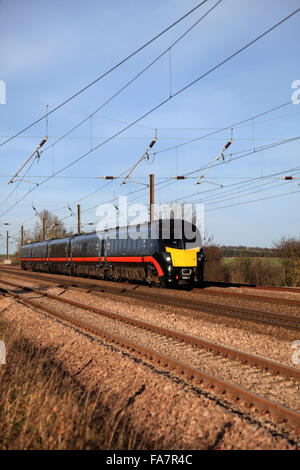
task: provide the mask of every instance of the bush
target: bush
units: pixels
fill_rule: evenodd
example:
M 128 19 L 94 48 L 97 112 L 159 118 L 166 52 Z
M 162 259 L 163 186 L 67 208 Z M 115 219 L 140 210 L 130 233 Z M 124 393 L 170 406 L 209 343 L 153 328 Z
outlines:
M 282 237 L 279 241 L 274 243 L 275 248 L 277 252 L 277 256 L 281 258 L 282 263 L 282 267 L 283 285 L 288 286 L 300 286 L 300 237 L 297 238 L 293 237 L 288 238 Z
M 204 248 L 205 254 L 205 259 L 204 278 L 206 281 L 229 282 L 229 267 L 222 263 L 223 253 L 222 249 L 216 245 L 209 245 Z
M 245 283 L 263 285 L 263 284 L 272 285 L 278 285 L 282 284 L 282 269 L 280 264 L 276 265 L 265 262 L 264 259 L 260 259 L 247 257 L 240 257 L 235 259 L 231 265 L 230 280 L 235 283 Z

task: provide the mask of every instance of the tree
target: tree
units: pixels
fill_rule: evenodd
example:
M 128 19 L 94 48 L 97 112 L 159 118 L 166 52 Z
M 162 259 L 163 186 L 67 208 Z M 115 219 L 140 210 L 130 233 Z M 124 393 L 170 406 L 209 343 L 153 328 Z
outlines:
M 46 208 L 39 213 L 38 219 L 35 224 L 34 230 L 24 230 L 24 244 L 32 242 L 39 241 L 43 240 L 43 219 L 45 219 L 45 238 L 48 239 L 58 238 L 69 235 L 74 234 L 71 232 L 67 233 L 64 223 L 56 215 L 51 214 Z M 18 263 L 20 258 L 21 240 L 21 234 L 17 238 L 17 250 L 15 254 L 15 258 Z
M 229 281 L 229 273 L 228 268 L 223 262 L 223 250 L 218 244 L 214 243 L 213 236 L 208 236 L 206 233 L 204 240 L 205 265 L 204 270 L 205 275 L 204 277 L 206 281 L 212 281 L 225 282 Z
M 38 220 L 35 225 L 33 232 L 33 241 L 43 240 L 43 219 L 45 219 L 45 238 L 50 239 L 62 237 L 66 235 L 67 231 L 63 223 L 58 217 L 54 215 L 46 209 L 39 212 Z
M 283 279 L 284 285 L 289 286 L 300 286 L 300 237 L 289 237 L 291 238 L 282 237 L 279 241 L 275 242 L 274 245 L 277 255 L 281 259 L 283 270 Z

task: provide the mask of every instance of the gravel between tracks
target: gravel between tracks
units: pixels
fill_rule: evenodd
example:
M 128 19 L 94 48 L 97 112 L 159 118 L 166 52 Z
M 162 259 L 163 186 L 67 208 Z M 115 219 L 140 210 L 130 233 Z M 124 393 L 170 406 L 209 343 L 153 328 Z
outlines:
M 68 304 L 62 304 L 57 300 L 41 297 L 35 293 L 27 293 L 26 297 L 37 301 L 42 304 L 45 304 L 85 322 L 132 341 L 164 354 L 175 359 L 182 361 L 207 373 L 218 376 L 227 381 L 232 382 L 262 396 L 295 410 L 300 411 L 300 384 L 296 381 L 274 376 L 274 374 L 265 372 L 252 366 L 241 365 L 238 361 L 231 360 L 227 358 L 223 358 L 203 350 L 154 333 L 96 313 L 87 311 Z M 120 313 L 125 314 L 121 309 Z M 71 299 L 74 300 L 73 294 Z
M 293 367 L 291 358 L 293 351 L 291 347 L 293 341 L 299 339 L 299 334 L 282 328 L 259 324 L 254 328 L 251 322 L 232 320 L 204 313 L 196 318 L 189 316 L 189 310 L 169 307 L 163 305 L 141 305 L 133 300 L 126 298 L 117 298 L 107 294 L 95 296 L 74 288 L 70 288 L 65 291 L 57 287 L 51 287 L 46 290 L 54 294 L 61 294 L 66 298 L 124 314 L 131 317 L 146 321 L 193 336 L 201 337 L 214 342 L 250 353 L 259 355 Z M 7 275 L 6 279 L 12 282 L 29 286 L 41 287 L 43 285 L 37 281 L 24 279 L 20 280 Z M 183 317 L 181 313 L 187 313 Z
M 212 399 L 205 396 L 205 392 L 198 394 L 192 388 L 174 380 L 166 374 L 161 374 L 141 361 L 137 361 L 104 342 L 94 340 L 48 317 L 20 304 L 9 298 L 0 298 L 1 314 L 3 319 L 12 323 L 17 330 L 35 344 L 54 348 L 56 360 L 73 374 L 77 374 L 76 378 L 88 389 L 97 388 L 111 408 L 126 413 L 136 431 L 145 432 L 149 441 L 154 442 L 153 448 L 180 449 L 294 449 L 299 447 L 299 436 L 292 432 L 284 436 L 281 431 L 278 435 L 273 428 L 262 427 L 259 422 L 253 422 L 225 408 Z

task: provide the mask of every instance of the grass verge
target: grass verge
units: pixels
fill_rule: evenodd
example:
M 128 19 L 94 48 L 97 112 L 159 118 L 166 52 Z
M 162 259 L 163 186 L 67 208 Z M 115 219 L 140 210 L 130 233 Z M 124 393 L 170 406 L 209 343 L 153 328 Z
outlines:
M 43 449 L 48 450 L 55 449 L 59 450 L 74 449 L 147 449 L 146 441 L 137 436 L 136 432 L 129 427 L 125 414 L 121 408 L 115 404 L 112 409 L 110 402 L 95 391 L 91 392 L 84 390 L 79 382 L 64 369 L 63 364 L 56 363 L 54 359 L 54 351 L 44 347 L 37 347 L 16 331 L 10 323 L 0 318 L 0 339 L 5 342 L 7 353 L 6 364 L 0 364 L 0 449 Z

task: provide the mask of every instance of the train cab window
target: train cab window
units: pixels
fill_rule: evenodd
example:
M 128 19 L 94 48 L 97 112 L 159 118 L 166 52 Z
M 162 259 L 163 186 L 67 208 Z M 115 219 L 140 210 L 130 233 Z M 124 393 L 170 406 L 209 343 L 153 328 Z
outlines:
M 170 240 L 165 240 L 163 241 L 166 248 L 167 247 L 182 249 L 183 247 L 183 241 L 180 239 L 168 239 Z

